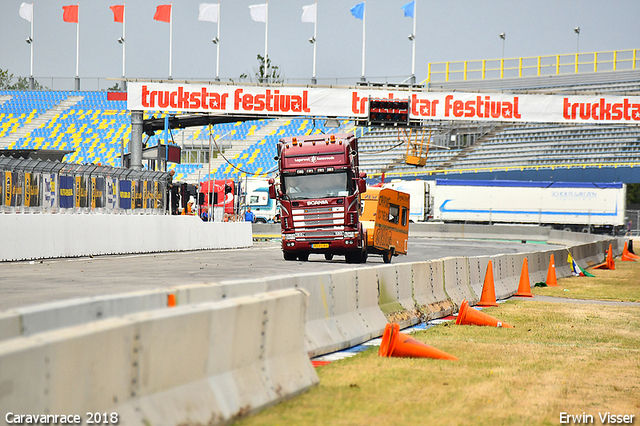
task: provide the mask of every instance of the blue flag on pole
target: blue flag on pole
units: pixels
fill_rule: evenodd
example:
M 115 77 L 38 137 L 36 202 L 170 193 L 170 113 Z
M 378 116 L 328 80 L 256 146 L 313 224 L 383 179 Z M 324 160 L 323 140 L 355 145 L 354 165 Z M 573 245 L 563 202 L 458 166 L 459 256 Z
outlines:
M 402 8 L 404 12 L 404 16 L 407 17 L 413 18 L 414 16 L 415 0 L 412 1 L 402 6 Z
M 354 17 L 358 19 L 363 20 L 365 4 L 364 2 L 361 3 L 354 6 L 350 9 L 351 13 Z

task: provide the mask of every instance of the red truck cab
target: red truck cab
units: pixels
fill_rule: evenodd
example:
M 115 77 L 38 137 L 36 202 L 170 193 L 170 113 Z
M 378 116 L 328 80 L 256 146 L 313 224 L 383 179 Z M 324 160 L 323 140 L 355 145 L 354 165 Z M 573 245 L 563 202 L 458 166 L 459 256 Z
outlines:
M 331 134 L 282 138 L 278 145 L 278 160 L 280 176 L 278 186 L 273 178 L 270 182 L 270 196 L 280 201 L 281 211 L 282 247 L 284 259 L 306 261 L 311 253 L 323 254 L 328 261 L 335 255 L 344 255 L 348 263 L 365 263 L 367 256 L 367 242 L 366 233 L 359 219 L 360 207 L 360 194 L 366 190 L 365 174 L 359 172 L 357 140 L 353 134 Z

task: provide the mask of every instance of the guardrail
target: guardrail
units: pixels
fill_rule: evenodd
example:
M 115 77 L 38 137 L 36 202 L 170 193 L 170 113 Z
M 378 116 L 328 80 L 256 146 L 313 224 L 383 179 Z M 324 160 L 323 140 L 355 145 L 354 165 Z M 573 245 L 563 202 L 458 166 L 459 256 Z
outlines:
M 634 70 L 640 67 L 639 63 L 638 48 L 629 50 L 622 50 L 528 57 L 441 62 L 428 63 L 428 76 L 421 84 L 439 81 L 461 81 L 516 77 L 523 77 L 600 72 L 605 71 Z
M 154 215 L 150 216 L 109 214 L 87 214 L 79 215 L 57 214 L 6 214 L 0 216 L 0 261 L 18 261 L 22 260 L 114 254 L 125 254 L 212 249 L 222 249 L 248 247 L 252 246 L 251 224 L 247 222 L 203 222 L 198 216 L 184 215 Z

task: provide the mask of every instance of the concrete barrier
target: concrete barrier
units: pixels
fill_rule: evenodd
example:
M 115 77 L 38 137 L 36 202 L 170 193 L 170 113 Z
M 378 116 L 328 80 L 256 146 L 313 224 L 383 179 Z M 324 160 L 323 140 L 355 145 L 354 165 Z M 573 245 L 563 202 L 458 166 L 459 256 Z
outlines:
M 259 293 L 271 289 L 303 287 L 290 275 L 268 279 L 229 281 L 223 283 L 182 286 L 167 290 L 156 290 L 111 296 L 85 298 L 37 305 L 6 312 L 0 314 L 0 340 L 74 325 L 165 306 L 167 294 L 174 293 L 179 304 L 199 303 Z M 360 287 L 372 291 L 370 298 L 372 303 L 368 308 L 375 312 L 373 324 L 379 325 L 380 310 L 373 302 L 381 304 L 387 312 L 394 303 L 400 316 L 389 318 L 400 322 L 415 308 L 426 309 L 426 314 L 432 318 L 449 314 L 451 300 L 459 302 L 467 296 L 472 304 L 480 297 L 488 258 L 467 258 L 466 275 L 474 297 L 467 293 L 465 286 L 457 287 L 465 268 L 462 260 L 456 261 L 454 266 L 448 261 L 447 266 L 441 261 L 428 262 L 430 270 L 426 276 L 424 270 L 403 264 L 361 269 L 356 278 L 360 276 Z M 572 270 L 566 260 L 567 250 L 561 249 L 520 255 L 528 258 L 531 285 L 546 281 L 549 254 L 554 252 L 558 277 L 569 276 Z M 611 243 L 615 252 L 623 246 L 624 240 L 592 235 L 597 241 L 570 247 L 574 258 L 582 268 L 604 262 L 604 252 Z M 520 257 L 516 266 L 507 255 L 504 278 L 499 271 L 501 266 L 494 270 L 497 298 L 508 297 L 517 288 L 521 265 Z M 310 344 L 310 353 L 318 354 L 324 348 L 343 348 L 344 343 L 322 343 L 314 338 L 315 343 Z M 346 341 L 361 340 L 364 333 L 347 333 Z M 442 289 L 447 275 L 447 290 L 455 295 L 451 299 Z M 417 283 L 429 279 L 426 290 Z M 341 286 L 350 286 L 351 281 L 346 280 Z M 415 321 L 416 316 L 410 316 L 410 322 Z M 410 280 L 412 284 L 411 289 L 406 285 Z M 589 234 L 576 234 L 581 238 Z M 365 296 L 361 289 L 359 297 Z M 380 275 L 383 284 L 380 289 Z M 357 292 L 358 288 L 348 287 Z M 563 235 L 572 233 L 558 232 Z M 340 311 L 339 316 L 347 311 Z
M 547 262 L 545 262 L 546 255 L 542 252 L 537 252 L 535 253 L 527 254 L 528 259 L 531 284 L 534 285 L 539 282 L 545 282 L 547 274 Z
M 494 269 L 494 283 L 496 299 L 504 299 L 509 297 L 516 292 L 518 283 L 514 271 L 512 259 L 511 259 L 506 255 L 500 255 L 496 256 L 492 256 L 492 261 Z
M 0 261 L 10 261 L 109 254 L 119 254 L 247 247 L 252 245 L 251 224 L 243 222 L 228 223 L 212 222 L 205 222 L 194 216 L 77 214 L 16 214 L 12 215 L 0 215 L 0 241 L 4 241 L 0 248 Z
M 520 254 L 506 254 L 505 257 L 506 261 L 505 268 L 507 275 L 504 282 L 506 287 L 507 293 L 501 296 L 501 298 L 506 298 L 511 296 L 516 293 L 519 285 L 520 278 L 522 266 L 522 263 L 524 256 Z
M 488 260 L 491 258 L 488 256 L 475 256 L 468 258 L 469 272 L 469 284 L 473 290 L 478 300 L 480 299 L 485 278 L 487 270 Z
M 412 264 L 413 285 L 413 293 L 416 305 L 426 319 L 440 318 L 452 314 L 454 306 L 453 303 L 448 297 L 445 292 L 444 286 L 443 263 L 440 259 L 435 261 L 418 262 Z
M 22 414 L 79 414 L 86 423 L 86 412 L 106 413 L 109 418 L 116 412 L 119 424 L 221 424 L 302 392 L 319 382 L 303 348 L 303 339 L 306 295 L 302 291 L 291 289 L 230 300 L 147 312 L 39 334 L 37 338 L 23 337 L 0 343 L 0 383 L 5 384 L 0 401 L 0 412 Z
M 382 311 L 390 321 L 397 323 L 403 328 L 421 322 L 420 317 L 413 295 L 413 281 L 411 264 L 402 264 L 381 266 L 377 268 L 378 274 L 378 282 L 379 304 Z
M 467 238 L 509 240 L 524 241 L 548 241 L 551 230 L 552 231 L 551 227 L 545 227 L 521 225 L 507 225 L 495 224 L 491 225 L 473 224 L 449 223 L 433 223 L 416 223 L 410 224 L 409 233 L 410 236 L 416 236 L 442 238 L 459 238 L 463 239 Z
M 471 305 L 475 305 L 479 301 L 479 297 L 470 286 L 469 275 L 469 269 L 468 258 L 462 257 L 449 257 L 443 259 L 445 291 L 448 297 L 459 307 L 465 298 Z
M 554 255 L 556 266 L 556 270 L 557 278 L 568 277 L 572 275 L 572 271 L 571 266 L 568 262 L 568 255 L 569 253 L 567 249 L 562 250 L 555 250 Z

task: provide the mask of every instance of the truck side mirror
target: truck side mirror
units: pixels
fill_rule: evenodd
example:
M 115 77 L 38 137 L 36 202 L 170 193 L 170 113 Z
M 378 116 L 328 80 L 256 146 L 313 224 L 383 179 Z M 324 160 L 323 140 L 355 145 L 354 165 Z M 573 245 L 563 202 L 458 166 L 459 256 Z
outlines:
M 358 189 L 360 193 L 365 193 L 366 191 L 366 181 L 363 179 L 359 179 L 358 182 Z
M 272 178 L 270 179 L 269 180 L 269 186 L 268 191 L 270 200 L 271 199 L 276 199 L 276 193 L 275 186 L 275 182 L 273 178 Z

